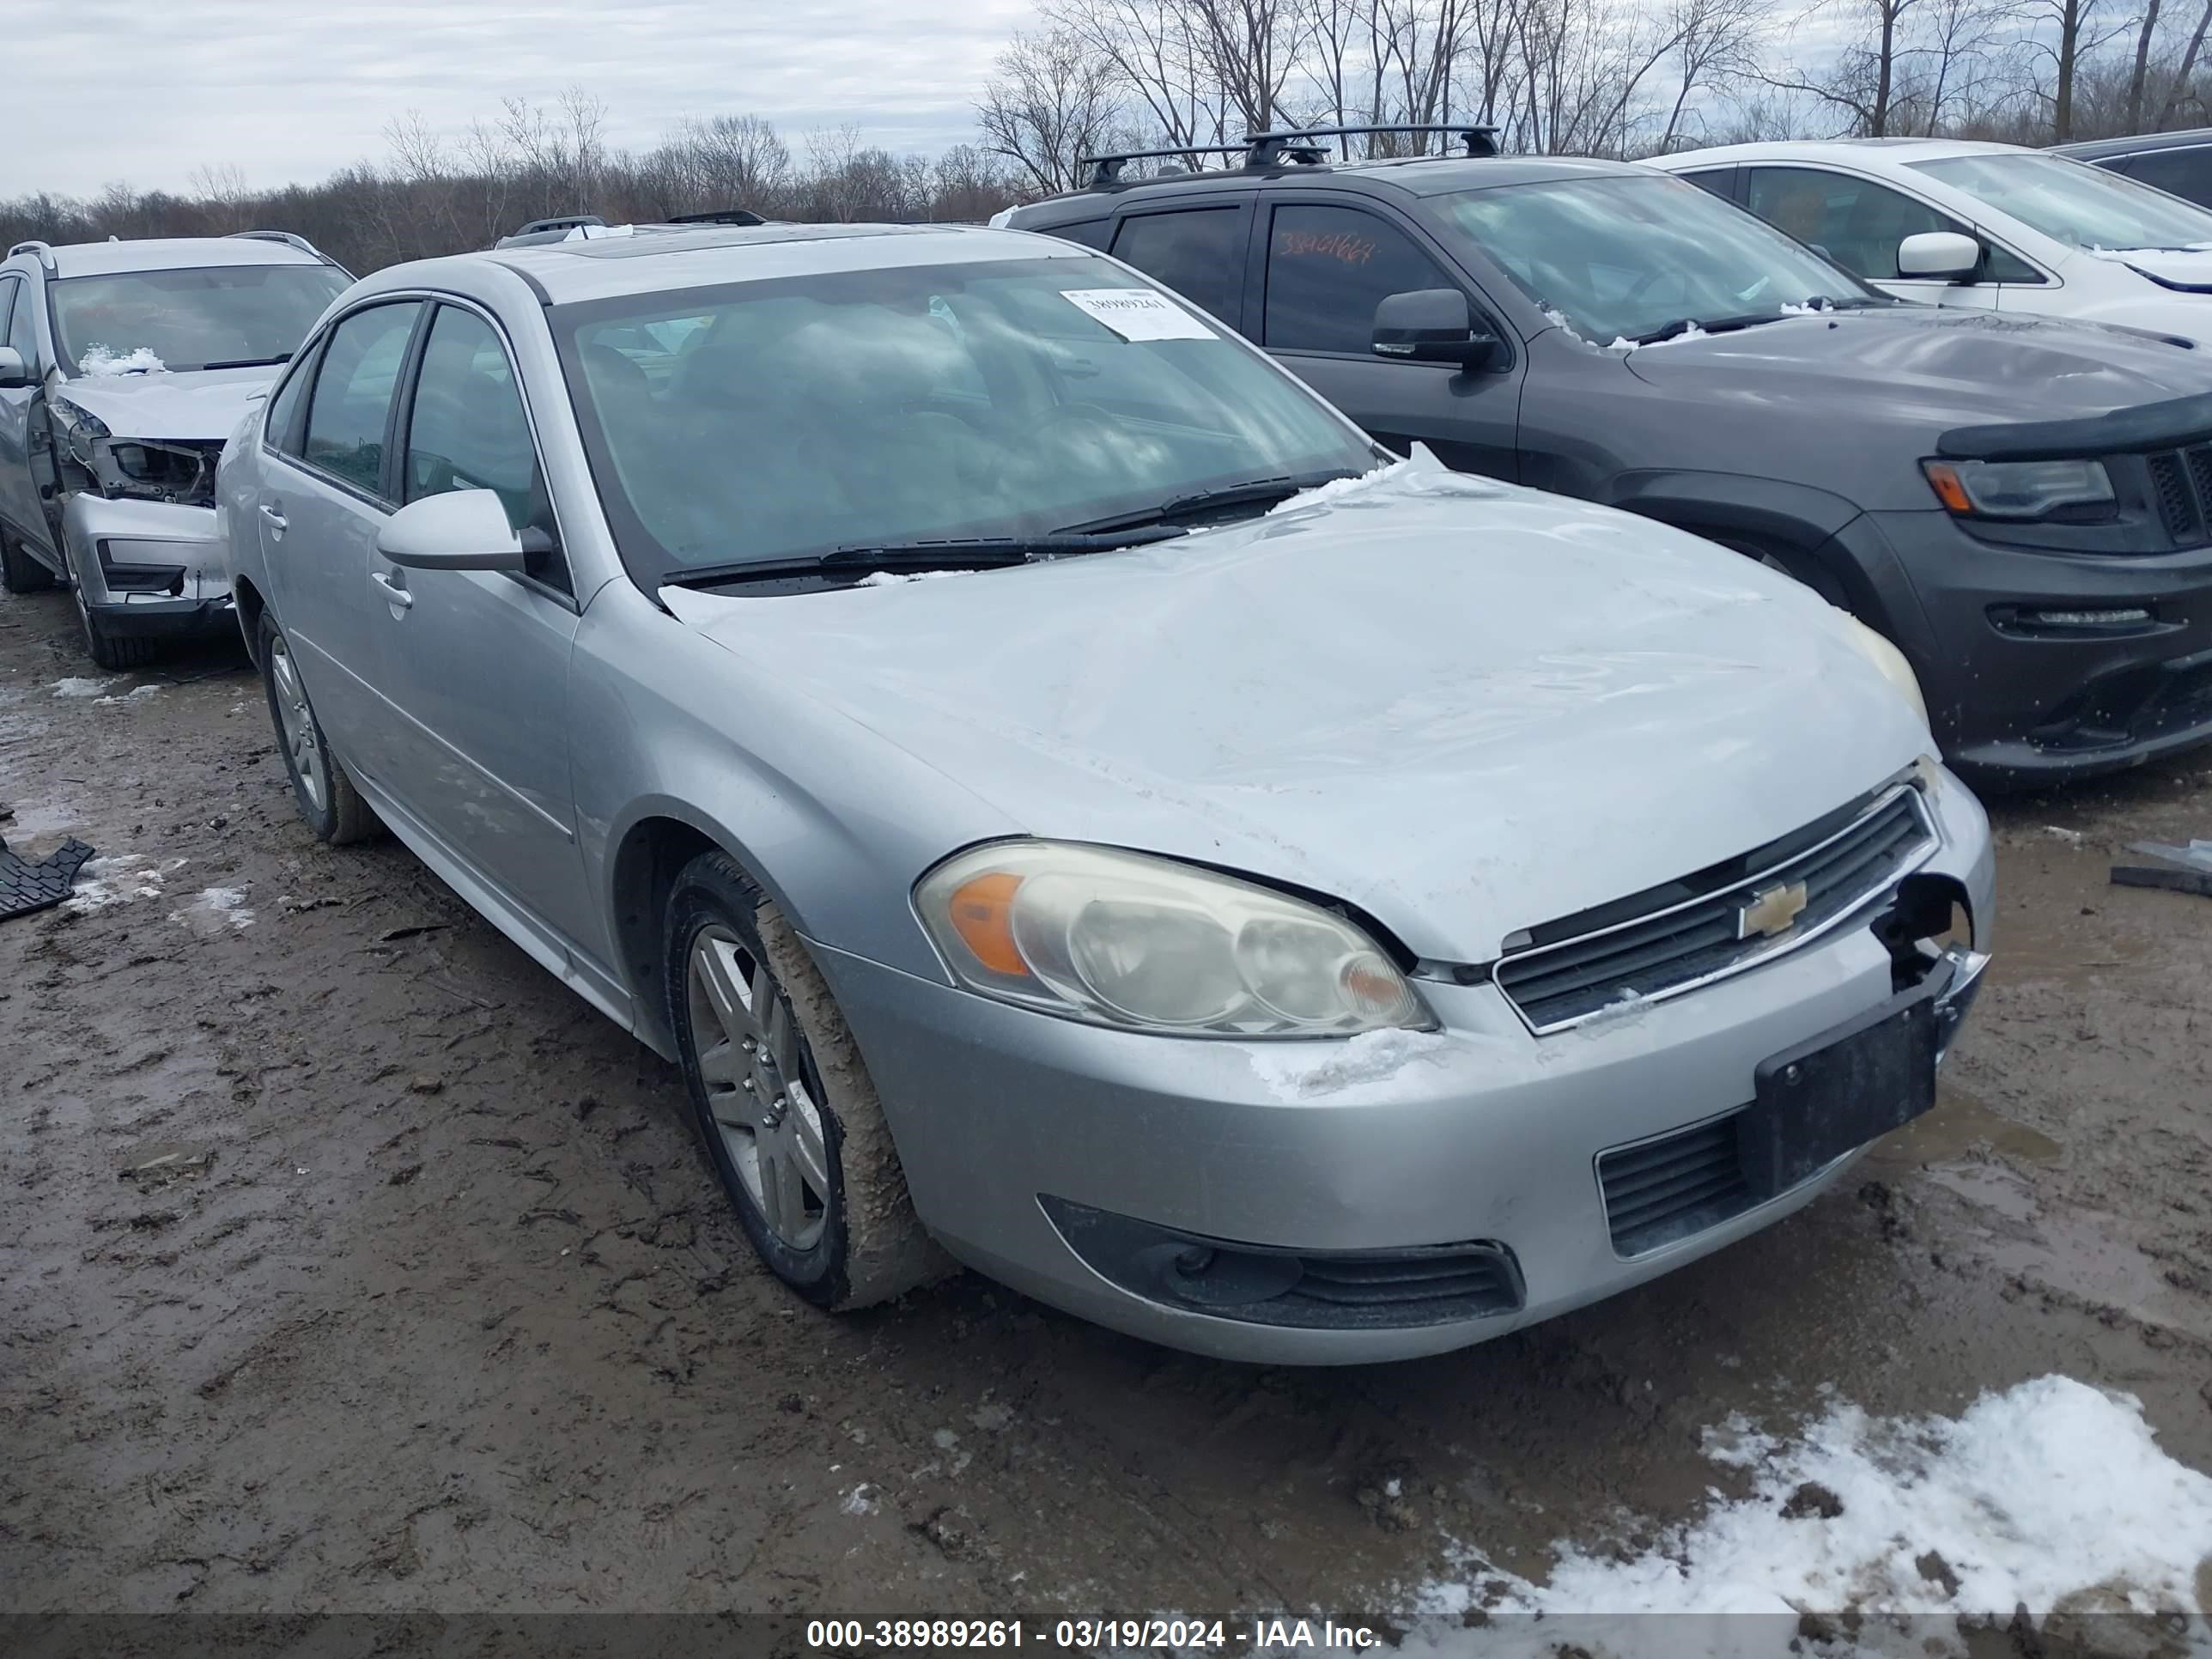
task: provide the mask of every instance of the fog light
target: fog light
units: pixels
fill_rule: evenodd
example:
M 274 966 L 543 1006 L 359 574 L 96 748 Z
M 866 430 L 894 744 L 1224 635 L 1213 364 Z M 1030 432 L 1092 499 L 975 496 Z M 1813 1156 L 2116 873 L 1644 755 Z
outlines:
M 2090 610 L 2021 609 L 2014 613 L 2017 623 L 2034 627 L 2086 629 L 2108 629 L 2139 626 L 2152 622 L 2151 611 L 2140 606 Z

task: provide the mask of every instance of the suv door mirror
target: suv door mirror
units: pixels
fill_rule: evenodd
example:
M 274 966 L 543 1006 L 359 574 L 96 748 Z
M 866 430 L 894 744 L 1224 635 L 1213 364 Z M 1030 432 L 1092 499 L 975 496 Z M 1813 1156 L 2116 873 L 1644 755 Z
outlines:
M 418 499 L 398 509 L 381 526 L 376 538 L 377 550 L 386 558 L 402 568 L 428 570 L 523 571 L 526 567 L 526 550 L 498 495 L 489 489 L 473 489 L 450 491 Z
M 1395 361 L 1455 363 L 1471 371 L 1488 366 L 1499 355 L 1500 343 L 1494 335 L 1477 330 L 1467 295 L 1455 289 L 1433 289 L 1391 294 L 1378 302 L 1374 315 L 1371 349 L 1375 356 Z
M 1904 237 L 1897 249 L 1897 268 L 1899 277 L 1960 282 L 1972 278 L 1981 265 L 1984 250 L 1975 239 L 1955 232 L 1924 232 Z
M 31 384 L 32 377 L 19 349 L 0 345 L 0 389 L 19 388 Z

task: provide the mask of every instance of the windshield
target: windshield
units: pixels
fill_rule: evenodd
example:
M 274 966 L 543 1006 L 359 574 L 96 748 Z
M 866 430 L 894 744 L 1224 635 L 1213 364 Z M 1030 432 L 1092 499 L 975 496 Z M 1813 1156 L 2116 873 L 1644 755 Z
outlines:
M 1854 278 L 1768 225 L 1686 181 L 1655 174 L 1646 178 L 1608 176 L 1498 187 L 1434 197 L 1447 226 L 1463 234 L 1504 270 L 1533 301 L 1584 338 L 1601 345 L 1639 339 L 1686 321 L 1741 323 L 1780 317 L 1784 307 L 1818 301 L 1865 304 L 1879 299 Z
M 2118 174 L 2068 159 L 2033 154 L 1987 154 L 1959 156 L 1911 164 L 1917 169 L 1978 199 L 2057 240 L 2073 246 L 2119 250 L 2182 247 L 2212 242 L 2212 212 Z
M 1316 471 L 1367 471 L 1376 463 L 1372 447 L 1292 380 L 1139 276 L 1090 257 L 836 273 L 575 304 L 551 313 L 594 476 L 629 568 L 648 588 L 684 568 L 787 559 L 855 546 L 1048 534 L 1226 485 Z
M 349 284 L 344 274 L 332 266 L 287 264 L 161 270 L 66 278 L 52 283 L 52 315 L 62 362 L 70 374 L 89 374 L 160 369 L 179 371 L 234 364 L 275 362 L 289 356 L 331 299 Z

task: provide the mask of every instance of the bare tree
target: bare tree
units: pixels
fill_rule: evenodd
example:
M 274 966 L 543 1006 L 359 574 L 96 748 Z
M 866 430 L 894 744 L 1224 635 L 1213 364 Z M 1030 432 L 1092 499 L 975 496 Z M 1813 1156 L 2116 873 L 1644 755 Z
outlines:
M 987 84 L 975 112 L 986 149 L 1014 163 L 1035 190 L 1049 193 L 1075 187 L 1079 157 L 1097 152 L 1121 117 L 1121 94 L 1116 73 L 1093 42 L 1062 26 L 1042 35 L 1017 33 L 998 57 L 994 76 Z

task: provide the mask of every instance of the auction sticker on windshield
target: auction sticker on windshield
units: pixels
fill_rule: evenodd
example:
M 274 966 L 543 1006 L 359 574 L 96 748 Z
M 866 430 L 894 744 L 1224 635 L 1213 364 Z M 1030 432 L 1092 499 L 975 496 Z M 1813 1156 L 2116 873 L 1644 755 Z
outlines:
M 1128 341 L 1217 337 L 1204 322 L 1155 290 L 1134 289 L 1097 289 L 1062 291 L 1062 297 Z

